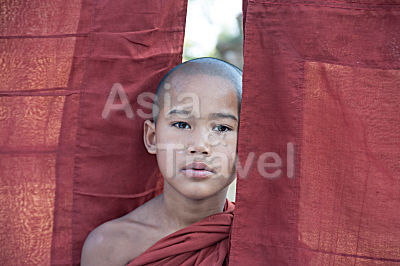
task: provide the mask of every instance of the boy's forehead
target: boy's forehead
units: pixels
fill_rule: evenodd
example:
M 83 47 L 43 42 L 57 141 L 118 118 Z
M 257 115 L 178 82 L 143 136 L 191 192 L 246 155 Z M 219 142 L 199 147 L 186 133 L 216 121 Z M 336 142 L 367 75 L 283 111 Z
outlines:
M 179 72 L 169 78 L 165 83 L 163 89 L 172 93 L 178 95 L 182 93 L 191 92 L 195 93 L 204 91 L 204 89 L 210 88 L 213 92 L 218 93 L 226 94 L 231 90 L 236 92 L 235 84 L 228 78 L 220 75 L 213 75 L 205 73 L 191 73 Z
M 197 116 L 204 118 L 210 113 L 216 112 L 214 108 L 222 108 L 229 109 L 229 113 L 233 114 L 234 116 L 239 117 L 241 93 L 241 75 L 233 69 L 213 65 L 193 63 L 182 64 L 182 65 L 166 76 L 157 92 L 157 105 L 159 112 L 165 116 L 169 111 L 175 108 L 188 110 L 191 109 L 199 111 Z M 153 104 L 153 114 L 156 120 L 158 116 Z
M 165 86 L 163 110 L 165 115 L 178 116 L 184 117 L 211 118 L 210 115 L 224 110 L 224 112 L 233 116 L 238 117 L 238 102 L 239 100 L 233 82 L 219 76 L 200 74 L 175 77 L 169 82 L 165 82 Z

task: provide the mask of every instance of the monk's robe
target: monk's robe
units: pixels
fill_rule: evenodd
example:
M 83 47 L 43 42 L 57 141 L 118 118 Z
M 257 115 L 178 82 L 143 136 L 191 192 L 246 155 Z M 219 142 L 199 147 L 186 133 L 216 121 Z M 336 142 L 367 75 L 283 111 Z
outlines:
M 185 266 L 194 265 L 208 266 L 219 265 L 225 265 L 229 249 L 229 239 L 233 217 L 233 212 L 235 204 L 226 199 L 226 201 L 223 212 L 209 216 L 200 221 L 167 236 L 161 239 L 139 256 L 131 261 L 127 266 L 146 265 L 187 265 Z

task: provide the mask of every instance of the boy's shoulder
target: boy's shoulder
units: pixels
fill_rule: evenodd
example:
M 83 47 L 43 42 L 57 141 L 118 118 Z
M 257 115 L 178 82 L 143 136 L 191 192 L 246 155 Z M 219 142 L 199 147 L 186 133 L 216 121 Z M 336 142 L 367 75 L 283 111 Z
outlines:
M 152 219 L 148 219 L 152 212 L 152 204 L 148 202 L 122 217 L 109 221 L 101 225 L 91 232 L 87 238 L 83 246 L 81 263 L 83 266 L 98 265 L 124 265 L 142 253 L 158 240 L 160 234 L 159 229 Z

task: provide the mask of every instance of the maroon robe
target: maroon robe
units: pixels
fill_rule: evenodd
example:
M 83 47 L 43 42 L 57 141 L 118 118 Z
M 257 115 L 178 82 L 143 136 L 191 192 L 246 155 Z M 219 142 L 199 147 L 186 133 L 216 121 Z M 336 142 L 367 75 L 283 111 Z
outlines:
M 209 266 L 216 265 L 224 265 L 227 257 L 230 245 L 229 243 L 232 220 L 233 220 L 233 211 L 236 205 L 227 199 L 224 208 L 223 212 L 209 216 L 200 221 L 167 236 L 157 242 L 142 254 L 130 262 L 127 266 L 142 265 L 205 265 Z

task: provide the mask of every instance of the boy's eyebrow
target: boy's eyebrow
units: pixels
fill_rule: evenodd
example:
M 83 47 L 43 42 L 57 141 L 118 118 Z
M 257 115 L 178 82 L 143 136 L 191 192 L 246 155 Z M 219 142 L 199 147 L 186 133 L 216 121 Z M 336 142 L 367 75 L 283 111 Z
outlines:
M 222 118 L 228 118 L 233 120 L 238 121 L 237 117 L 232 114 L 228 113 L 218 112 L 220 113 L 213 113 L 209 115 L 209 118 L 213 119 Z
M 231 119 L 235 121 L 238 121 L 237 117 L 230 113 L 220 112 L 216 113 L 213 113 L 209 114 L 209 119 L 222 119 L 226 118 Z M 192 110 L 188 110 L 176 108 L 174 108 L 167 113 L 167 117 L 168 116 L 176 114 L 179 115 L 188 116 L 192 114 Z
M 187 116 L 191 114 L 192 112 L 191 110 L 179 109 L 176 108 L 171 110 L 166 114 L 169 115 L 178 114 Z

